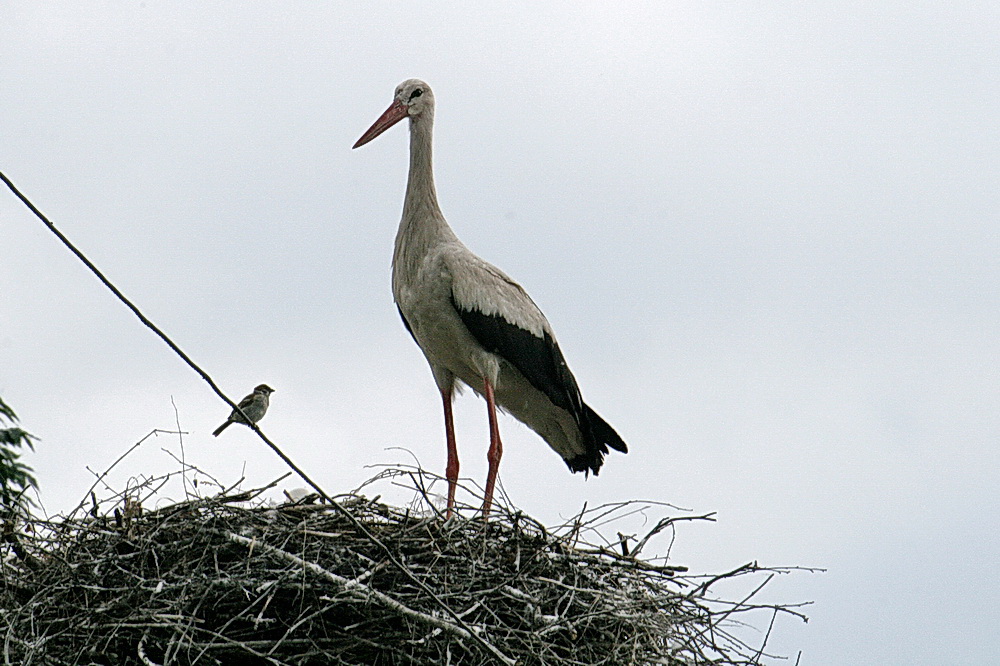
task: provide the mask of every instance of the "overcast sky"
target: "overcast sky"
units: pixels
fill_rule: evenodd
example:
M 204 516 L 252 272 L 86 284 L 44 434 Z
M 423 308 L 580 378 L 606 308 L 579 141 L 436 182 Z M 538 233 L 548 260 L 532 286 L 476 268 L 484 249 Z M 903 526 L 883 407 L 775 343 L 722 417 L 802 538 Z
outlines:
M 6 2 L 0 13 L 0 168 L 235 400 L 263 381 L 277 389 L 262 428 L 331 493 L 349 491 L 374 473 L 367 465 L 418 460 L 443 474 L 445 451 L 439 397 L 423 357 L 401 325 L 390 295 L 389 264 L 405 186 L 407 131 L 404 123 L 356 152 L 349 147 L 389 104 L 394 87 L 409 76 L 428 80 L 437 95 L 435 171 L 442 209 L 466 245 L 516 278 L 546 313 L 587 399 L 626 439 L 629 455 L 611 454 L 598 479 L 574 475 L 536 435 L 507 416 L 500 423 L 506 446 L 500 479 L 515 504 L 545 522 L 557 522 L 588 505 L 645 497 L 719 515 L 717 524 L 684 524 L 673 550 L 674 561 L 701 571 L 723 571 L 747 562 L 826 567 L 826 574 L 786 576 L 772 582 L 771 599 L 813 602 L 808 625 L 779 619 L 768 646 L 805 664 L 984 664 L 996 658 L 1000 492 L 1000 235 L 997 217 L 1000 174 L 1000 5 L 984 2 L 920 3 L 793 2 L 505 3 L 496 10 L 455 3 L 168 3 Z M 183 427 L 186 458 L 225 481 L 268 482 L 286 470 L 244 427 L 210 437 L 229 410 L 12 196 L 0 191 L 0 393 L 40 441 L 31 463 L 51 514 L 76 505 L 99 471 L 154 428 Z M 488 437 L 484 403 L 468 392 L 455 405 L 463 475 L 482 483 Z M 177 467 L 161 449 L 180 452 L 176 438 L 158 437 L 124 462 L 115 481 Z

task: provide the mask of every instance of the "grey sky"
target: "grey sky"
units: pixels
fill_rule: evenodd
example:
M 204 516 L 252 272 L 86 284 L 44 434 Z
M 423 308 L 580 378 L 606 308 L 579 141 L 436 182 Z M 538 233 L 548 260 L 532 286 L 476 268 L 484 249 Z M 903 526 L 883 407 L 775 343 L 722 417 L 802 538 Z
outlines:
M 373 473 L 364 466 L 410 459 L 388 447 L 405 446 L 429 469 L 443 472 L 444 444 L 438 397 L 425 362 L 398 320 L 389 290 L 389 261 L 406 178 L 405 125 L 355 152 L 349 147 L 390 102 L 394 86 L 410 76 L 426 79 L 436 90 L 436 178 L 443 210 L 465 244 L 518 279 L 547 314 L 588 401 L 620 431 L 632 450 L 611 456 L 597 480 L 571 474 L 537 436 L 507 417 L 500 423 L 507 447 L 500 478 L 515 503 L 545 521 L 569 516 L 583 505 L 641 497 L 719 513 L 718 524 L 683 527 L 674 551 L 677 562 L 716 571 L 750 562 L 828 567 L 828 574 L 785 577 L 773 583 L 773 598 L 815 601 L 808 626 L 782 621 L 769 645 L 808 664 L 983 664 L 995 657 L 1000 461 L 1000 234 L 998 230 L 1000 9 L 992 3 L 615 3 L 506 3 L 495 11 L 456 3 L 366 3 L 354 10 L 312 3 L 147 3 L 10 3 L 0 13 L 0 166 L 51 219 L 236 399 L 263 381 L 277 389 L 262 427 L 331 492 L 348 491 Z M 0 393 L 41 441 L 33 463 L 48 511 L 73 506 L 100 469 L 153 428 L 173 428 L 176 402 L 189 459 L 223 479 L 270 480 L 285 470 L 244 428 L 209 436 L 230 411 L 86 271 L 13 197 L 0 193 Z M 487 438 L 484 404 L 467 394 L 455 405 L 463 475 L 483 481 Z M 171 468 L 164 437 L 138 451 L 127 475 Z

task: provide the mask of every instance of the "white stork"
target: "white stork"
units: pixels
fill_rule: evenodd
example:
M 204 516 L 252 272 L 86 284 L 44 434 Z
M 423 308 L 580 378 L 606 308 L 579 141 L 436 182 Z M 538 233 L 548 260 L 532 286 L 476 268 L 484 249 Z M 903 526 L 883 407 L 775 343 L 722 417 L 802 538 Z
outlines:
M 457 378 L 486 398 L 490 431 L 489 464 L 483 508 L 484 517 L 489 513 L 502 450 L 496 412 L 497 405 L 534 430 L 563 458 L 572 471 L 598 474 L 609 447 L 625 453 L 628 447 L 614 429 L 583 402 L 576 380 L 568 368 L 548 321 L 524 290 L 508 276 L 467 249 L 446 222 L 437 201 L 432 168 L 433 92 L 425 82 L 413 78 L 397 86 L 392 104 L 352 147 L 361 147 L 404 118 L 410 119 L 410 160 L 408 180 L 401 222 L 396 236 L 392 267 L 392 291 L 403 323 L 427 358 L 443 400 L 448 456 L 446 474 L 448 482 L 447 517 L 453 512 L 459 466 L 451 407 Z

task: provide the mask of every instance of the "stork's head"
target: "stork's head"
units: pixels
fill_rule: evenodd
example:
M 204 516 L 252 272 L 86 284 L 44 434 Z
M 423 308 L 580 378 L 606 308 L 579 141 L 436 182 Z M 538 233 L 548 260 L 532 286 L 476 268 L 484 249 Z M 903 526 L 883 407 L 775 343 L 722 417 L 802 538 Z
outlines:
M 428 118 L 433 115 L 434 105 L 434 96 L 429 86 L 420 79 L 409 79 L 400 84 L 396 88 L 393 102 L 389 107 L 362 136 L 352 148 L 357 148 L 369 142 L 404 118 L 408 117 L 415 121 L 423 117 Z

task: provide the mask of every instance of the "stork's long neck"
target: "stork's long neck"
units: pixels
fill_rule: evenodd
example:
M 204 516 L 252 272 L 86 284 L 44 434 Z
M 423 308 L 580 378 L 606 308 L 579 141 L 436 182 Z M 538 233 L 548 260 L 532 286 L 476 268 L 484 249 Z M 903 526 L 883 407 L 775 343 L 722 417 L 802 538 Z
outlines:
M 440 209 L 438 205 L 434 181 L 432 157 L 433 116 L 429 114 L 410 121 L 410 143 L 409 172 L 403 214 L 404 220 L 417 214 L 425 215 L 429 213 L 435 213 L 440 217 Z
M 433 114 L 431 110 L 410 122 L 410 160 L 408 180 L 401 222 L 396 237 L 393 261 L 394 276 L 413 274 L 418 270 L 420 261 L 433 246 L 458 239 L 447 223 L 439 207 L 434 183 L 432 155 Z

